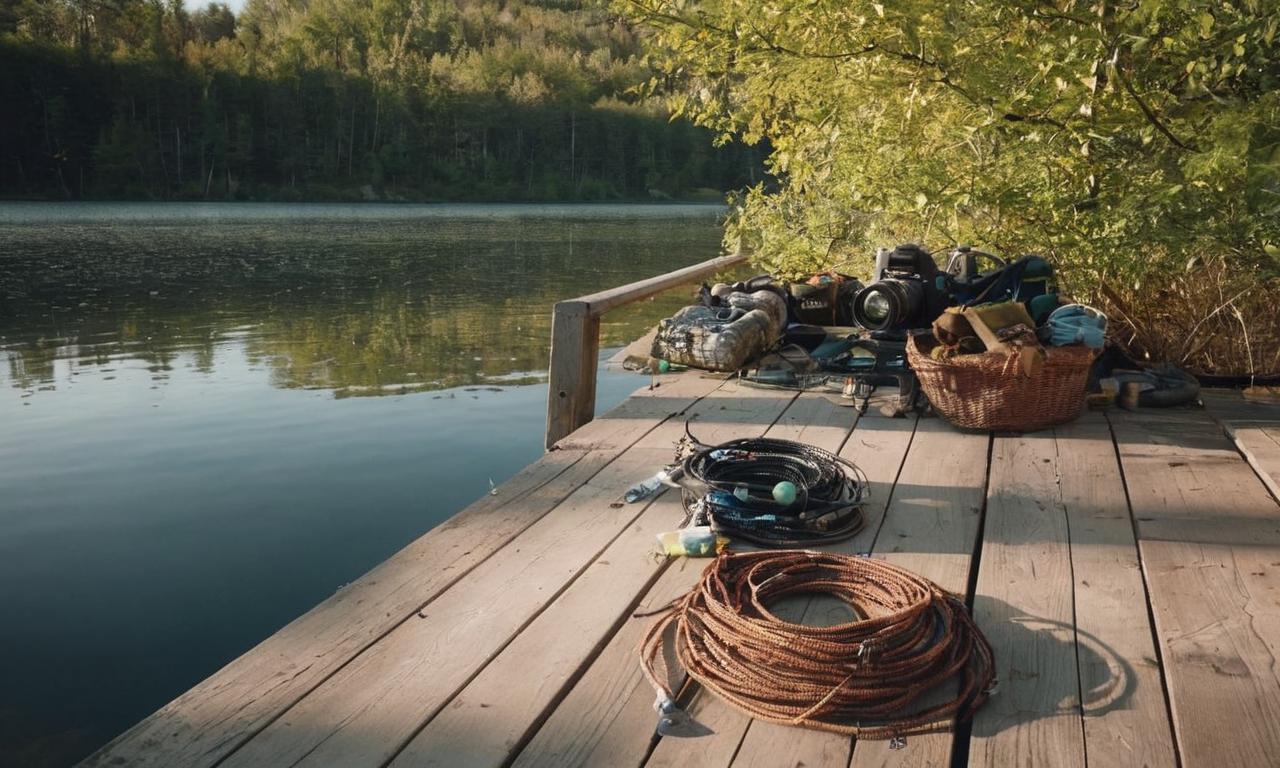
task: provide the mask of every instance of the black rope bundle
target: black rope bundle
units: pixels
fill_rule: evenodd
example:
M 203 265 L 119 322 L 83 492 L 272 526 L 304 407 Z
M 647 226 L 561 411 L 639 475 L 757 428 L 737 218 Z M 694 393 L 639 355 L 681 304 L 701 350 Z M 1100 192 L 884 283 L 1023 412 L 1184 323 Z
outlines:
M 843 540 L 855 535 L 865 524 L 861 509 L 868 496 L 867 478 L 854 464 L 827 451 L 809 445 L 781 439 L 746 438 L 700 449 L 684 460 L 684 473 L 709 489 L 701 497 L 686 488 L 682 496 L 686 512 L 696 525 L 709 524 L 724 534 L 764 546 L 791 547 Z M 781 485 L 789 482 L 794 488 L 794 500 L 788 500 L 791 489 Z

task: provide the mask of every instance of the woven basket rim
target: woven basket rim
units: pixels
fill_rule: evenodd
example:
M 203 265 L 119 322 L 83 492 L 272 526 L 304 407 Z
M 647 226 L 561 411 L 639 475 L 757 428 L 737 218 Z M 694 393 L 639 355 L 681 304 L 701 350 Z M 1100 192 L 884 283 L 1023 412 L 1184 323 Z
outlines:
M 955 426 L 968 429 L 1027 432 L 1045 428 L 1077 418 L 1084 403 L 1086 378 L 1098 351 L 1085 346 L 1046 348 L 1045 364 L 1033 373 L 1023 372 L 1016 355 L 1003 352 L 984 352 L 936 360 L 921 348 L 936 341 L 929 332 L 911 335 L 907 348 L 908 362 L 917 375 L 921 389 L 937 412 Z
M 943 359 L 936 359 L 919 347 L 921 338 L 932 338 L 932 333 L 927 332 L 909 336 L 908 350 L 912 368 L 930 367 L 943 369 L 948 368 L 990 368 L 994 363 L 1005 364 L 1011 353 L 996 351 L 988 351 L 958 355 Z M 1098 350 L 1081 345 L 1059 347 L 1051 346 L 1042 347 L 1045 353 L 1045 365 L 1050 367 L 1079 365 L 1079 358 L 1096 356 Z

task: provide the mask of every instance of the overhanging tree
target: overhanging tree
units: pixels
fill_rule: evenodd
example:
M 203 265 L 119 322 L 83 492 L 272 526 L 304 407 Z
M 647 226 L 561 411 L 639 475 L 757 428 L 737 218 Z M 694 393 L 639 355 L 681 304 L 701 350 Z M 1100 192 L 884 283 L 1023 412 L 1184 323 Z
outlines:
M 802 272 L 866 254 L 871 247 L 906 240 L 942 245 L 967 241 L 1007 252 L 1038 251 L 1054 258 L 1073 289 L 1085 296 L 1105 290 L 1143 326 L 1156 308 L 1131 308 L 1149 284 L 1167 288 L 1170 271 L 1212 261 L 1218 278 L 1233 287 L 1244 274 L 1264 288 L 1280 268 L 1280 20 L 1271 0 L 1057 0 L 913 0 L 874 2 L 839 0 L 614 0 L 617 9 L 650 28 L 649 51 L 667 77 L 652 88 L 675 87 L 674 109 L 721 133 L 771 143 L 776 188 L 755 187 L 744 196 L 727 230 L 728 243 L 754 247 L 763 265 L 784 273 Z

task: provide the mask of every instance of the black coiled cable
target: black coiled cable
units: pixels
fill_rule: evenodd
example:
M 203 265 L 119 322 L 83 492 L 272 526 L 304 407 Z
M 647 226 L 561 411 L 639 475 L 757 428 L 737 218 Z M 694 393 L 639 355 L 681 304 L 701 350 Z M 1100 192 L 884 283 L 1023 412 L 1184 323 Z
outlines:
M 685 510 L 695 525 L 708 524 L 723 534 L 764 546 L 793 547 L 844 540 L 856 534 L 865 525 L 861 509 L 869 494 L 866 476 L 852 463 L 820 448 L 787 440 L 767 438 L 746 438 L 699 449 L 683 461 L 684 474 L 707 487 L 707 492 L 700 496 L 686 488 L 682 495 Z M 791 482 L 796 488 L 795 500 L 785 504 L 774 497 L 774 488 L 781 482 Z

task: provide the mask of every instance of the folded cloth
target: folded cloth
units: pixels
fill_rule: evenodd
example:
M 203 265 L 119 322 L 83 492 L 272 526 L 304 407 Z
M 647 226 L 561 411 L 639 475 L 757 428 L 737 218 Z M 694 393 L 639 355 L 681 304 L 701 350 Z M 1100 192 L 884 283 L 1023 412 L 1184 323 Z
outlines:
M 1064 346 L 1080 344 L 1099 350 L 1104 346 L 1107 317 L 1096 309 L 1080 304 L 1067 304 L 1051 312 L 1042 331 L 1042 341 L 1053 346 Z

